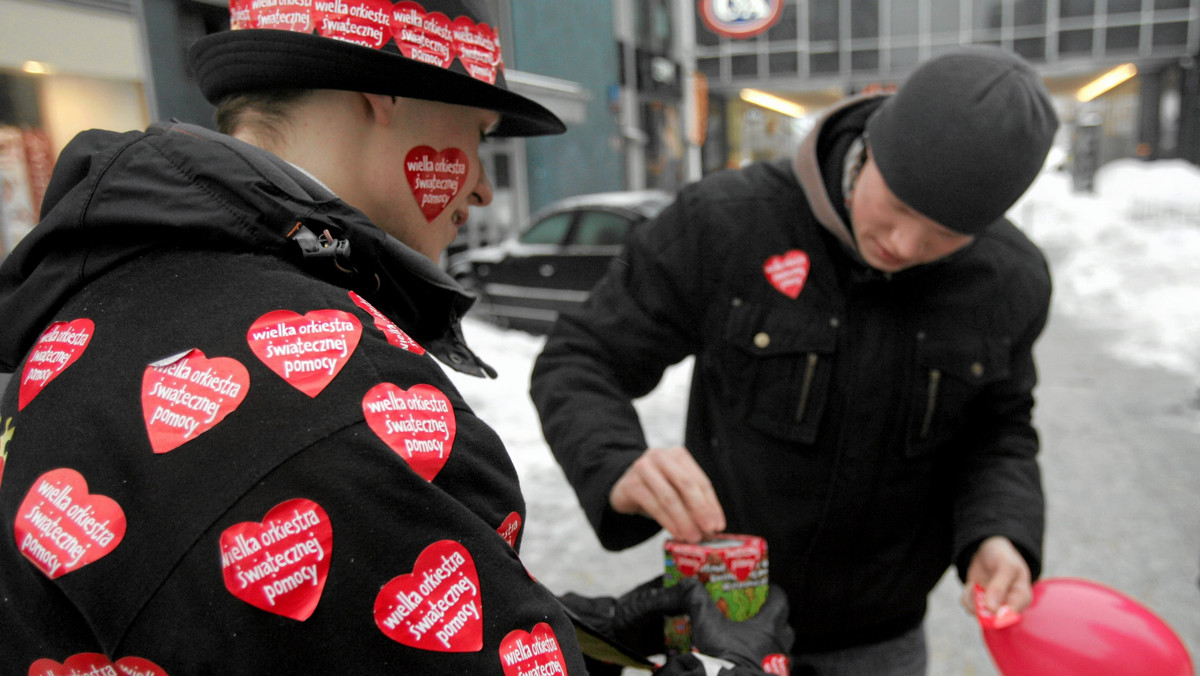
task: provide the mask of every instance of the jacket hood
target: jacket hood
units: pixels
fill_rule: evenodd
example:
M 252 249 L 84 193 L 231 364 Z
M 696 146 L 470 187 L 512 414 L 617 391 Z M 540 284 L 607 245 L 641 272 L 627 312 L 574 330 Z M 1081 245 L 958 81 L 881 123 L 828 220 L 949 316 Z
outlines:
M 835 173 L 840 176 L 841 159 L 825 155 L 827 141 L 834 135 L 862 136 L 869 115 L 885 100 L 886 95 L 880 94 L 845 99 L 829 109 L 819 120 L 801 144 L 792 163 L 792 168 L 818 222 L 844 244 L 854 257 L 865 265 L 859 253 L 851 228 L 833 203 L 825 169 L 831 161 L 839 170 Z M 838 185 L 836 193 L 841 194 L 841 189 Z
M 360 293 L 382 311 L 417 318 L 412 333 L 416 340 L 461 339 L 458 321 L 474 300 L 428 259 L 389 236 L 302 171 L 266 151 L 222 134 L 188 124 L 161 124 L 142 132 L 119 133 L 93 130 L 79 135 L 63 150 L 45 195 L 41 221 L 0 266 L 0 312 L 5 328 L 0 334 L 0 371 L 13 371 L 61 305 L 83 286 L 128 261 L 160 248 L 185 248 L 266 254 L 288 259 L 312 275 Z

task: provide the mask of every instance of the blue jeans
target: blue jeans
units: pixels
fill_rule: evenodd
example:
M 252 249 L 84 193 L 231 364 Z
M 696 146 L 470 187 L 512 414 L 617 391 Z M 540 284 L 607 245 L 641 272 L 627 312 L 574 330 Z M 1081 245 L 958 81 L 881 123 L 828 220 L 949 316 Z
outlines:
M 791 672 L 792 676 L 925 676 L 927 669 L 927 653 L 924 629 L 922 625 L 897 637 L 879 643 L 826 653 L 793 655 Z

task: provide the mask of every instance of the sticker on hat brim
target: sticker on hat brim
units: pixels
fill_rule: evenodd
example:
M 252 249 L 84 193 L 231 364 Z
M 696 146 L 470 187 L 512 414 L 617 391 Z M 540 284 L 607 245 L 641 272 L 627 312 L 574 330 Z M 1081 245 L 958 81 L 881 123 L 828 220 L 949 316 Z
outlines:
M 249 0 L 248 22 L 255 28 L 263 29 L 284 30 L 307 33 L 313 31 L 313 15 L 311 11 L 312 0 Z M 231 8 L 231 23 L 233 20 L 233 8 Z
M 316 29 L 321 36 L 360 45 L 373 49 L 381 49 L 392 35 L 391 20 L 392 6 L 390 0 L 313 0 L 313 16 L 316 21 Z
M 458 17 L 451 25 L 457 56 L 471 77 L 491 84 L 495 83 L 498 69 L 502 67 L 501 49 L 498 32 L 486 24 L 477 24 L 468 17 Z
M 427 12 L 419 3 L 408 1 L 397 3 L 393 8 L 391 25 L 393 37 L 404 56 L 415 60 L 445 68 L 451 65 L 456 56 L 450 18 L 441 12 Z

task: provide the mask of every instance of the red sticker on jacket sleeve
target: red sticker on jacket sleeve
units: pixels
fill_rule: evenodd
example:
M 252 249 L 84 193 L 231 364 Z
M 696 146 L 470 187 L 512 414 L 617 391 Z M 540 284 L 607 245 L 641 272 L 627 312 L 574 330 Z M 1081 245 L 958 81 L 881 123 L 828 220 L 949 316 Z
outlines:
M 403 574 L 392 579 L 380 590 L 374 605 L 375 622 L 382 632 L 394 641 L 411 647 L 438 652 L 476 652 L 483 647 L 482 601 L 477 573 L 473 559 L 464 546 L 454 540 L 441 540 L 430 545 L 418 556 L 411 574 Z
M 340 310 L 313 310 L 302 316 L 290 310 L 277 310 L 261 316 L 251 326 L 247 333 L 247 341 L 252 352 L 269 368 L 297 389 L 311 397 L 316 397 L 333 379 L 350 359 L 360 340 L 362 329 L 360 321 L 351 314 Z
M 107 496 L 88 493 L 88 486 L 83 476 L 71 468 L 59 468 L 45 473 L 36 480 L 22 501 L 14 527 L 15 540 L 20 552 L 51 580 L 88 565 L 112 552 L 120 543 L 126 531 L 126 517 L 118 503 Z
M 495 85 L 498 70 L 502 65 L 501 47 L 498 33 L 487 24 L 476 24 L 470 17 L 462 16 L 454 20 L 451 25 L 456 53 L 468 73 L 474 78 Z
M 565 660 L 553 629 L 548 623 L 542 622 L 534 626 L 532 632 L 517 629 L 508 633 L 502 641 L 499 652 L 505 676 L 546 675 L 560 675 L 564 676 L 568 673 Z
M 810 265 L 809 258 L 805 252 L 798 250 L 791 250 L 783 254 L 768 258 L 763 267 L 764 273 L 769 281 L 778 291 L 795 300 L 802 290 L 808 276 Z
M 323 508 L 311 500 L 296 498 L 282 503 L 269 510 L 261 522 L 242 522 L 227 528 L 220 537 L 222 571 L 227 590 L 237 598 L 262 610 L 300 621 L 307 620 L 317 607 L 328 576 L 332 546 L 332 526 Z
M 382 332 L 387 340 L 391 344 L 418 355 L 425 355 L 425 349 L 367 301 L 353 291 L 349 291 L 349 295 L 353 302 L 373 317 L 375 327 Z
M 156 453 L 167 453 L 211 429 L 240 406 L 248 391 L 249 377 L 246 368 L 235 359 L 223 357 L 207 358 L 198 348 L 149 364 L 143 373 L 142 392 L 143 415 L 152 449 Z
M 316 28 L 321 36 L 348 42 L 375 49 L 381 48 L 391 36 L 391 15 L 392 5 L 390 0 L 313 0 L 313 15 L 317 23 Z
M 446 209 L 465 184 L 469 167 L 469 161 L 465 152 L 456 148 L 447 148 L 439 152 L 429 146 L 416 146 L 406 155 L 405 164 L 406 175 L 418 205 L 427 220 L 432 221 Z
M 456 433 L 456 421 L 450 401 L 440 390 L 428 384 L 419 384 L 405 390 L 391 383 L 382 383 L 369 390 L 362 403 L 366 422 L 379 438 L 406 461 L 421 476 L 431 482 L 449 459 Z
M 31 401 L 54 379 L 82 356 L 94 334 L 94 323 L 89 319 L 82 318 L 67 322 L 60 322 L 53 324 L 42 334 L 34 345 L 24 367 L 20 384 L 18 399 L 18 410 L 22 410 Z
M 516 544 L 522 524 L 521 516 L 515 511 L 508 515 L 508 516 L 498 528 L 497 532 L 512 548 L 516 549 Z
M 99 653 L 79 653 L 69 657 L 61 664 L 52 659 L 46 658 L 38 659 L 30 665 L 27 676 L 67 676 L 116 675 L 115 666 L 107 656 Z
M 168 676 L 168 673 L 163 668 L 151 661 L 140 657 L 124 657 L 116 661 L 115 665 L 119 673 L 123 676 Z
M 404 1 L 396 4 L 392 11 L 392 29 L 395 40 L 401 52 L 408 58 L 445 68 L 450 67 L 455 55 L 450 19 L 445 14 L 438 12 L 426 12 L 422 6 L 415 2 Z

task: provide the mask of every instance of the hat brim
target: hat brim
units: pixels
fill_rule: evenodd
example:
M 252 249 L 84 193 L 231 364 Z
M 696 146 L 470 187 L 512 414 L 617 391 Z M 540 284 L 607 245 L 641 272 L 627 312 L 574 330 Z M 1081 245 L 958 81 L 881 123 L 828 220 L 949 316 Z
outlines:
M 231 94 L 274 89 L 334 89 L 397 96 L 470 106 L 499 112 L 502 119 L 494 135 L 509 137 L 524 137 L 564 133 L 567 128 L 556 115 L 539 103 L 505 88 L 502 73 L 497 74 L 498 87 L 457 71 L 461 66 L 456 60 L 450 69 L 427 64 L 397 54 L 306 33 L 266 29 L 222 31 L 203 37 L 194 43 L 189 52 L 189 60 L 203 95 L 214 105 Z

